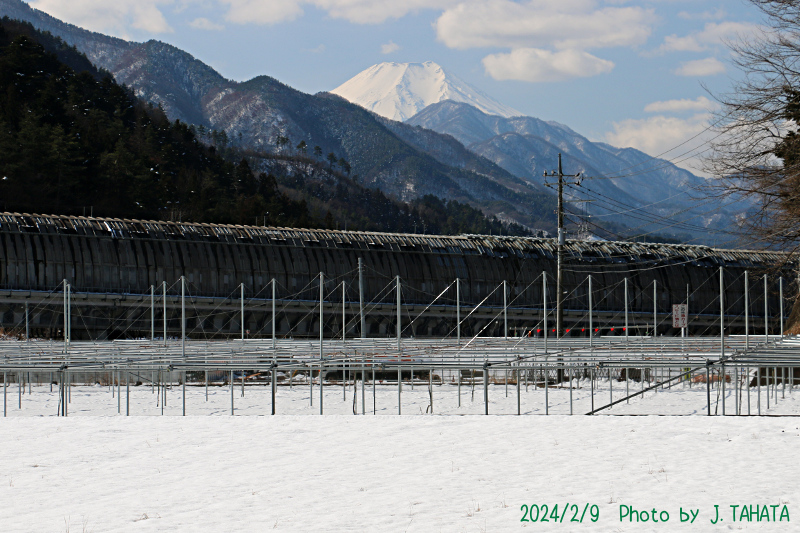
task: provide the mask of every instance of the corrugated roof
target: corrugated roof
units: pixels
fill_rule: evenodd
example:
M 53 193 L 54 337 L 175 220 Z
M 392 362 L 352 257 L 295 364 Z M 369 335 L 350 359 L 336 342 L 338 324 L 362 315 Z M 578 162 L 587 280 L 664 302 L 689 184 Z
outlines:
M 161 221 L 129 220 L 106 218 L 28 214 L 1 212 L 0 217 L 0 231 L 92 235 L 122 238 L 182 239 L 227 242 L 246 242 L 268 244 L 272 242 L 285 242 L 303 246 L 307 245 L 349 248 L 356 246 L 381 249 L 398 249 L 447 254 L 478 254 L 499 257 L 514 255 L 521 258 L 554 258 L 557 250 L 556 240 L 547 238 L 474 235 L 451 236 L 286 228 Z M 668 262 L 689 262 L 703 267 L 722 263 L 743 266 L 784 262 L 788 257 L 786 253 L 764 250 L 715 249 L 707 246 L 605 241 L 584 241 L 566 240 L 565 257 L 590 262 L 601 259 L 605 262 L 651 261 L 661 263 Z

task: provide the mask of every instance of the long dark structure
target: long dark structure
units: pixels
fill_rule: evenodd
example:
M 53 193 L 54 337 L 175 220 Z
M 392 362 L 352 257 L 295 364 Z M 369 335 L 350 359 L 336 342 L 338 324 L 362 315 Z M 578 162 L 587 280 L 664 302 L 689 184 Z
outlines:
M 181 334 L 181 275 L 186 279 L 187 333 L 193 337 L 233 337 L 245 329 L 250 337 L 271 336 L 273 280 L 276 300 L 275 330 L 282 337 L 319 336 L 320 278 L 322 282 L 324 336 L 394 336 L 396 329 L 396 278 L 400 279 L 402 335 L 423 337 L 453 335 L 461 318 L 461 336 L 542 335 L 546 315 L 551 336 L 554 326 L 556 243 L 553 239 L 469 235 L 451 236 L 279 228 L 8 213 L 0 213 L 0 326 L 8 333 L 23 333 L 27 327 L 32 336 L 57 337 L 62 334 L 64 280 L 70 285 L 72 338 L 96 339 L 150 337 L 153 329 L 160 336 L 165 315 L 169 336 Z M 626 299 L 629 334 L 680 334 L 672 325 L 672 304 L 689 303 L 691 333 L 719 333 L 721 266 L 725 325 L 731 333 L 743 332 L 745 309 L 745 270 L 749 278 L 748 309 L 750 327 L 764 329 L 766 313 L 769 328 L 779 333 L 782 289 L 786 314 L 798 291 L 795 266 L 778 252 L 713 249 L 703 246 L 567 240 L 564 266 L 565 336 L 589 335 L 589 277 L 594 335 L 624 334 Z M 361 311 L 366 325 L 361 332 Z

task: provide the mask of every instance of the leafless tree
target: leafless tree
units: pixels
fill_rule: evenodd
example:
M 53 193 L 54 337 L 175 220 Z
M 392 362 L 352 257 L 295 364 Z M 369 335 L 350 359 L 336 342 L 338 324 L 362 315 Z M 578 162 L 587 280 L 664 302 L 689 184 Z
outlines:
M 764 22 L 759 31 L 728 42 L 733 54 L 733 62 L 745 75 L 727 92 L 716 97 L 722 105 L 711 128 L 715 134 L 705 169 L 716 177 L 715 188 L 721 194 L 750 201 L 754 207 L 741 222 L 752 242 L 800 254 L 800 137 L 797 133 L 798 124 L 793 119 L 800 117 L 800 0 L 748 0 L 762 11 Z

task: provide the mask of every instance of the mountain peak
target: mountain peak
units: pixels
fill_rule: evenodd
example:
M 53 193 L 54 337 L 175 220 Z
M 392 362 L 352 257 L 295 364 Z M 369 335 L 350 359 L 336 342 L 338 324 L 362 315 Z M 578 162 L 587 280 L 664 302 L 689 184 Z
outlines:
M 429 105 L 446 100 L 450 100 L 467 103 L 489 114 L 509 117 L 521 115 L 521 113 L 498 102 L 444 69 L 435 62 L 427 61 L 422 63 L 407 63 L 387 62 L 374 65 L 361 72 L 331 92 L 380 115 L 393 120 L 403 121 L 411 117 Z

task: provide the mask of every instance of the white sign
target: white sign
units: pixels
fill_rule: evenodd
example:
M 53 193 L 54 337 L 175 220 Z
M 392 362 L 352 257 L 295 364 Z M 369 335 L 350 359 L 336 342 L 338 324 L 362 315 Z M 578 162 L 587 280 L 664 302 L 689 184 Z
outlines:
M 672 306 L 673 312 L 673 328 L 683 328 L 688 327 L 688 304 L 675 304 Z

